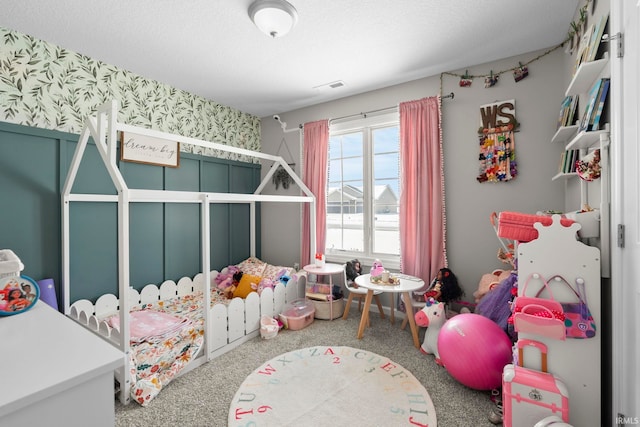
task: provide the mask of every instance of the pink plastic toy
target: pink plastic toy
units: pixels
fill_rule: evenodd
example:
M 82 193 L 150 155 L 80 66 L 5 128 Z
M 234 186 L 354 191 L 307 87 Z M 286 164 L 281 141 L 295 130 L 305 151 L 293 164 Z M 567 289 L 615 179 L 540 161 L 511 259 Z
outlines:
M 425 307 L 416 313 L 414 317 L 417 325 L 423 327 L 427 327 L 423 343 L 420 350 L 425 354 L 434 354 L 436 363 L 442 365 L 438 349 L 438 336 L 442 326 L 446 323 L 445 308 L 443 303 L 439 302 L 432 298 L 429 298 L 426 303 Z
M 379 259 L 375 259 L 373 263 L 370 272 L 371 276 L 377 276 L 381 275 L 384 271 L 384 267 Z
M 489 390 L 501 387 L 503 367 L 512 362 L 512 343 L 505 331 L 500 328 L 495 322 L 479 314 L 468 313 L 457 315 L 446 321 L 438 336 L 438 348 L 441 360 L 448 372 L 459 382 L 471 388 L 479 390 Z

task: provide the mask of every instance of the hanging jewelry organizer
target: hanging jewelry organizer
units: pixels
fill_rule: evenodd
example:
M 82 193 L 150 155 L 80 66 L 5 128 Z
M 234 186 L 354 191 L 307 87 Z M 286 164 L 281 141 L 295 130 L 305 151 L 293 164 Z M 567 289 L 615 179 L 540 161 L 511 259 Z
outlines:
M 275 186 L 277 190 L 281 184 L 284 189 L 288 189 L 291 184 L 295 182 L 289 174 L 282 166 L 278 166 L 278 168 L 275 172 L 272 178 L 272 182 Z M 288 165 L 295 171 L 295 163 L 292 155 L 289 149 L 285 138 L 283 137 L 278 148 L 276 155 L 279 156 L 283 146 L 288 154 Z

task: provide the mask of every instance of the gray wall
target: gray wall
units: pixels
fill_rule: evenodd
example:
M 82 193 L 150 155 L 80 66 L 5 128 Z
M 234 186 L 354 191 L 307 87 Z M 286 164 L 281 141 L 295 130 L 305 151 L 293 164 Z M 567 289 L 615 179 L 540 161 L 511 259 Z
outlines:
M 447 75 L 442 76 L 442 94 L 455 93 L 455 99 L 443 99 L 442 111 L 447 225 L 447 249 L 449 266 L 456 274 L 470 301 L 482 274 L 508 266 L 500 262 L 496 255 L 500 245 L 489 220 L 491 212 L 514 211 L 533 213 L 539 210 L 565 210 L 565 181 L 551 181 L 556 172 L 562 147 L 550 144 L 556 129 L 557 117 L 569 78 L 565 70 L 568 55 L 560 48 L 530 64 L 528 77 L 516 84 L 510 71 L 501 75 L 498 83 L 493 88 L 485 88 L 483 79 L 475 79 L 471 87 L 459 88 L 459 77 Z M 517 118 L 521 125 L 515 136 L 516 157 L 518 164 L 518 175 L 515 180 L 505 183 L 477 183 L 476 178 L 478 171 L 478 158 L 477 131 L 480 125 L 480 105 L 510 99 L 515 100 Z M 440 75 L 294 111 L 280 113 L 281 118 L 292 129 L 303 123 L 323 119 L 327 119 L 394 106 L 401 102 L 433 96 L 440 92 Z M 264 260 L 281 265 L 288 265 L 299 261 L 300 211 L 296 205 L 273 206 L 263 206 L 262 251 Z M 273 117 L 264 117 L 262 121 L 262 146 L 265 153 L 276 154 L 283 136 L 296 160 L 296 171 L 300 173 L 299 132 L 284 133 Z M 547 50 L 543 50 L 468 68 L 469 75 L 484 75 L 510 69 L 535 58 Z M 287 190 L 268 188 L 265 193 L 298 194 L 297 185 Z M 457 74 L 464 74 L 467 69 L 452 71 Z M 263 164 L 263 174 L 268 170 Z

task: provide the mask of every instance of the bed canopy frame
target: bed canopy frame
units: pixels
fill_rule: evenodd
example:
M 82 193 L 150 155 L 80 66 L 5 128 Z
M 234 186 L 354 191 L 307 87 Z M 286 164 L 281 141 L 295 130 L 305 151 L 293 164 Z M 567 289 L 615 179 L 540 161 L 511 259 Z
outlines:
M 256 246 L 256 202 L 310 203 L 310 222 L 311 232 L 310 253 L 314 253 L 316 244 L 315 234 L 316 220 L 315 212 L 316 200 L 313 194 L 282 157 L 221 144 L 124 124 L 117 121 L 118 108 L 116 100 L 112 100 L 99 107 L 95 117 L 87 118 L 71 162 L 62 193 L 62 254 L 63 268 L 62 275 L 64 314 L 70 313 L 70 204 L 74 202 L 106 202 L 117 203 L 118 231 L 118 282 L 121 350 L 129 351 L 130 324 L 125 319 L 131 308 L 128 296 L 130 285 L 130 254 L 129 250 L 130 222 L 130 203 L 197 203 L 201 205 L 201 264 L 205 287 L 205 308 L 211 305 L 210 287 L 211 283 L 210 252 L 210 205 L 216 203 L 242 203 L 250 205 L 250 255 L 255 256 Z M 120 172 L 117 161 L 118 136 L 121 131 L 228 152 L 274 162 L 253 194 L 177 191 L 157 190 L 130 188 Z M 92 138 L 118 194 L 89 194 L 72 192 L 77 173 L 90 137 Z M 261 194 L 279 165 L 286 170 L 304 194 L 299 196 L 269 195 Z M 205 310 L 205 331 L 209 321 L 209 310 Z M 206 355 L 211 353 L 210 340 L 206 340 Z

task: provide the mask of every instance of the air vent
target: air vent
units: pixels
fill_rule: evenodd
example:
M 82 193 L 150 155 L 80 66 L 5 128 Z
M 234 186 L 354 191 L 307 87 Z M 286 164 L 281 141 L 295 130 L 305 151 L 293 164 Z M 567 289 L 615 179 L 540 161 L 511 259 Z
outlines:
M 332 82 L 316 86 L 314 89 L 322 90 L 329 89 L 336 89 L 345 86 L 344 82 L 340 80 Z

